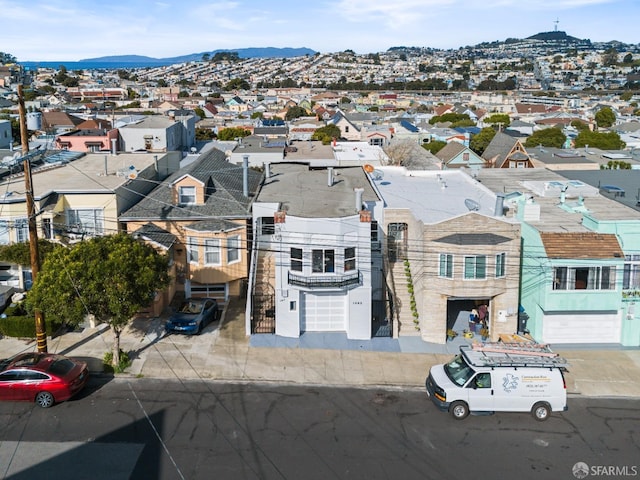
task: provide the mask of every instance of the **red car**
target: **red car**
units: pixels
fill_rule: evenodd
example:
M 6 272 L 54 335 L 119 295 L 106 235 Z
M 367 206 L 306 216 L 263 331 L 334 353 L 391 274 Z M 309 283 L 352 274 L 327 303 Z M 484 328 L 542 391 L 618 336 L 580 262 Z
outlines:
M 55 403 L 67 400 L 79 392 L 87 383 L 89 376 L 88 366 L 85 362 L 54 354 L 35 352 L 28 352 L 19 354 L 7 359 L 0 361 L 0 400 L 19 401 L 34 401 L 41 407 L 46 408 L 50 407 Z

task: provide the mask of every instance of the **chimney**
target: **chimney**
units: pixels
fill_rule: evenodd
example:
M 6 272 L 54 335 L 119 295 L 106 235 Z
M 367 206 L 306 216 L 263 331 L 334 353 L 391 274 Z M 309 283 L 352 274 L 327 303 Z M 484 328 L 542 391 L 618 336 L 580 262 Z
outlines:
M 504 214 L 504 194 L 500 193 L 499 192 L 496 196 L 496 200 L 494 212 L 494 216 L 498 217 L 502 217 Z
M 243 193 L 245 197 L 249 197 L 248 178 L 248 164 L 249 156 L 244 154 L 243 159 Z
M 356 212 L 360 212 L 362 209 L 362 198 L 364 190 L 364 188 L 354 188 L 355 196 L 355 204 Z
M 328 184 L 329 187 L 333 186 L 333 167 L 328 167 L 327 172 L 328 170 L 328 176 L 327 180 Z

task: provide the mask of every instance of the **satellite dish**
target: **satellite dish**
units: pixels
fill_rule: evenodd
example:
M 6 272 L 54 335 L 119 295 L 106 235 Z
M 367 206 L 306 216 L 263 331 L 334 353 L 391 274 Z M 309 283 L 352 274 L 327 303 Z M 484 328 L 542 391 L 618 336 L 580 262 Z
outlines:
M 374 180 L 380 180 L 384 177 L 384 173 L 382 171 L 374 169 L 371 173 Z
M 131 171 L 127 176 L 128 179 L 132 180 L 137 178 L 138 176 L 138 175 L 137 171 L 133 170 L 135 171 Z
M 464 202 L 469 211 L 478 211 L 480 208 L 480 204 L 476 201 L 472 199 L 467 198 Z
M 225 151 L 225 155 L 227 158 L 231 157 L 232 153 L 232 150 L 227 150 Z
M 195 147 L 191 147 L 191 150 L 190 148 L 191 153 L 196 153 L 197 149 Z
M 374 171 L 374 167 L 370 164 L 364 164 L 363 169 L 368 173 L 372 173 Z

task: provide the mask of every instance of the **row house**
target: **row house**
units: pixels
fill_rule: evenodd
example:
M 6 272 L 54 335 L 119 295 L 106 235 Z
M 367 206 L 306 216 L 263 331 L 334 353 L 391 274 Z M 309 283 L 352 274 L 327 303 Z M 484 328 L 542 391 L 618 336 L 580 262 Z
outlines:
M 640 211 L 604 195 L 595 180 L 607 172 L 591 171 L 566 171 L 563 175 L 544 169 L 508 170 L 483 169 L 477 177 L 483 184 L 494 191 L 509 192 L 505 197 L 506 216 L 516 218 L 522 224 L 522 259 L 520 285 L 520 309 L 523 315 L 520 329 L 529 331 L 536 340 L 547 343 L 566 344 L 610 344 L 636 347 L 640 345 L 640 313 L 635 305 L 639 286 Z M 582 176 L 587 176 L 594 180 L 595 186 L 578 179 Z
M 378 221 L 382 213 L 382 202 L 371 185 L 362 167 L 311 169 L 307 163 L 281 163 L 268 166 L 262 187 L 253 207 L 254 238 L 246 320 L 246 334 L 273 333 L 280 336 L 296 338 L 305 332 L 343 333 L 350 340 L 367 340 L 375 336 L 385 317 L 385 293 Z
M 390 301 L 393 305 L 393 337 L 418 336 L 424 341 L 442 344 L 446 342 L 448 331 L 452 329 L 467 329 L 470 312 L 481 305 L 487 307 L 489 328 L 493 340 L 503 333 L 512 333 L 517 329 L 518 287 L 520 248 L 520 226 L 518 222 L 503 216 L 499 201 L 500 197 L 459 169 L 444 171 L 408 170 L 403 167 L 379 167 L 371 174 L 372 182 L 385 204 L 381 229 L 385 243 L 383 247 L 388 260 L 387 283 L 394 286 Z
M 175 292 L 179 292 L 186 297 L 195 296 L 216 297 L 223 305 L 230 295 L 236 296 L 241 294 L 249 272 L 249 258 L 247 253 L 251 235 L 251 207 L 261 182 L 262 174 L 254 170 L 228 162 L 223 152 L 213 148 L 194 162 L 174 173 L 120 216 L 120 222 L 126 227 L 126 231 L 149 242 L 168 254 L 172 260 L 172 277 L 175 281 L 164 293 L 162 300 L 164 307 L 170 302 Z
M 154 184 L 172 171 L 178 170 L 180 155 L 173 153 L 156 158 L 150 155 L 132 154 L 109 155 L 97 154 L 75 154 L 78 158 L 66 163 L 59 162 L 39 169 L 34 167 L 32 174 L 33 199 L 35 210 L 39 213 L 36 220 L 39 238 L 66 244 L 70 244 L 94 236 L 120 232 L 119 216 L 146 195 Z M 0 198 L 0 244 L 9 244 L 28 241 L 28 223 L 24 175 L 14 175 L 3 180 L 1 187 L 4 193 Z M 10 278 L 4 278 L 1 282 L 24 289 L 29 286 L 31 277 L 30 270 L 2 263 L 1 269 L 21 272 Z

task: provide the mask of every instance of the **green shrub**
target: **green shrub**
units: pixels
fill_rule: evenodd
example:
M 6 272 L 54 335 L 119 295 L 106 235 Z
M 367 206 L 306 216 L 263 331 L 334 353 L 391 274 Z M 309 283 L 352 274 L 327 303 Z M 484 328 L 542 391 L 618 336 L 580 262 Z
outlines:
M 127 353 L 121 350 L 120 351 L 120 360 L 119 365 L 115 366 L 115 368 L 112 364 L 113 358 L 113 352 L 111 351 L 106 352 L 103 358 L 103 371 L 110 373 L 122 373 L 131 366 L 132 362 Z
M 4 336 L 18 338 L 36 338 L 35 323 L 35 317 L 24 315 L 12 315 L 5 318 L 0 318 L 0 333 Z M 53 332 L 55 332 L 61 327 L 60 323 L 45 318 L 45 327 L 47 336 L 51 336 Z

